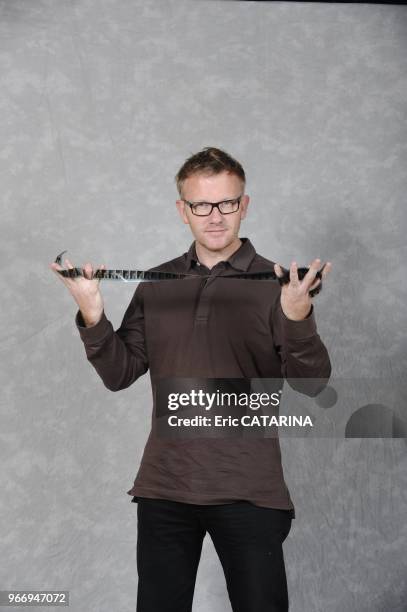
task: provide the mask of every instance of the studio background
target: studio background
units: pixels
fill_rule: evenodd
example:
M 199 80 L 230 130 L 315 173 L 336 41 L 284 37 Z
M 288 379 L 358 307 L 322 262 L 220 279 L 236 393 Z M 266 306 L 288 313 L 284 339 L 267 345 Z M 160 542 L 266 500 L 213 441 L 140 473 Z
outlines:
M 247 218 L 242 222 L 240 236 L 248 236 L 260 254 L 286 266 L 294 259 L 306 266 L 315 256 L 333 263 L 332 271 L 314 305 L 318 330 L 330 353 L 335 378 L 382 377 L 393 380 L 406 374 L 406 214 L 407 6 L 195 0 L 0 0 L 1 297 L 1 455 L 0 537 L 2 544 L 0 589 L 69 589 L 71 611 L 134 611 L 137 591 L 136 550 L 137 506 L 126 493 L 133 483 L 150 426 L 152 400 L 148 373 L 125 391 L 110 393 L 87 360 L 74 320 L 77 304 L 48 266 L 63 249 L 77 267 L 90 260 L 97 267 L 146 269 L 184 253 L 194 239 L 176 212 L 175 173 L 188 156 L 206 146 L 220 146 L 241 161 L 247 175 L 246 193 L 251 197 Z M 406 610 L 407 461 L 405 439 L 281 439 L 285 478 L 298 514 L 284 546 L 291 612 L 401 612 Z M 231 610 L 219 561 L 208 534 L 204 541 L 194 600 L 194 612 L 225 612 Z M 117 330 L 136 284 L 101 282 L 106 314 Z M 330 411 L 341 410 L 340 398 Z

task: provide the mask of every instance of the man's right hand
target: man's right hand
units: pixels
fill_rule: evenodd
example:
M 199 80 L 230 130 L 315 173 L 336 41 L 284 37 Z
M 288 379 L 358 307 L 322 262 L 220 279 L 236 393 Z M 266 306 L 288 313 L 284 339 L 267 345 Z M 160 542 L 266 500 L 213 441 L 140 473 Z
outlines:
M 75 300 L 80 310 L 86 326 L 89 327 L 97 324 L 102 317 L 104 306 L 103 298 L 99 287 L 100 279 L 92 277 L 94 273 L 91 263 L 87 263 L 83 266 L 84 276 L 79 276 L 75 278 L 64 277 L 57 271 L 65 269 L 55 262 L 49 266 L 68 289 Z M 74 267 L 71 262 L 66 258 L 65 263 L 69 270 Z M 101 265 L 99 269 L 105 269 L 105 265 Z

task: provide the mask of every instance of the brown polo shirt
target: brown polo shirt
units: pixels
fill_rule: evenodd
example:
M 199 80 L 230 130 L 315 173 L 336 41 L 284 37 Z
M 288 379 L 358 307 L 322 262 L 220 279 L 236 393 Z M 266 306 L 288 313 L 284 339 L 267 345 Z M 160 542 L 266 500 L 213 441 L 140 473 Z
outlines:
M 273 271 L 273 262 L 257 254 L 249 238 L 241 238 L 242 244 L 228 260 L 219 262 L 210 270 L 198 261 L 194 241 L 186 253 L 149 270 L 193 274 L 183 279 L 139 283 L 125 313 L 120 327 L 115 331 L 103 311 L 101 320 L 93 327 L 86 327 L 79 309 L 75 319 L 88 359 L 110 391 L 118 391 L 128 387 L 149 369 L 154 398 L 157 378 L 329 378 L 332 369 L 328 353 L 317 332 L 313 305 L 307 318 L 301 321 L 290 321 L 282 311 L 280 303 L 280 285 L 276 281 L 229 279 L 224 278 L 237 272 L 256 272 Z M 152 426 L 133 487 L 126 493 L 136 497 L 158 498 L 197 504 L 218 504 L 246 500 L 260 506 L 290 510 L 295 519 L 294 506 L 284 479 L 278 438 L 200 438 L 176 440 L 158 437 L 154 431 L 154 404 L 152 410 Z

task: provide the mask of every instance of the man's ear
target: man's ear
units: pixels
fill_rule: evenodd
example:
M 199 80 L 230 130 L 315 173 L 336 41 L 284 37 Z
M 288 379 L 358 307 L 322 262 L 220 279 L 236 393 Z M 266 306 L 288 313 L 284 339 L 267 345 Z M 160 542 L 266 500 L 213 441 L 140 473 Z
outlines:
M 189 221 L 186 212 L 186 206 L 184 201 L 182 200 L 176 200 L 176 206 L 178 211 L 181 218 L 185 224 L 189 224 Z
M 240 206 L 241 211 L 241 215 L 240 218 L 243 219 L 246 217 L 247 211 L 248 206 L 250 201 L 250 197 L 248 195 L 244 195 L 242 198 Z

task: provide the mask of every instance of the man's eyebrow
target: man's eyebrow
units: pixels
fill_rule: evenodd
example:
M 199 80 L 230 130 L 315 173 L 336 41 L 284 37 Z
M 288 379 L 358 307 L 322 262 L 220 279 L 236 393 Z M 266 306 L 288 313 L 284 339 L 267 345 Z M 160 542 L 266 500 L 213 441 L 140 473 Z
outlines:
M 223 198 L 220 200 L 218 200 L 218 202 L 222 202 L 228 200 L 233 200 L 238 198 L 240 196 L 233 196 L 231 197 L 227 197 Z M 191 201 L 191 202 L 196 203 L 205 202 L 210 203 L 214 203 L 204 199 L 200 199 L 200 200 Z

